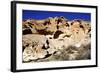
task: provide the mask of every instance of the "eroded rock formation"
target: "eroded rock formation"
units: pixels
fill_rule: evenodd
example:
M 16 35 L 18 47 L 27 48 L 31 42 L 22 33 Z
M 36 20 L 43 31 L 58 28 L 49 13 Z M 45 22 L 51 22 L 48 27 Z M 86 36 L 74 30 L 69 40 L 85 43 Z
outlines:
M 90 59 L 91 57 L 91 51 L 90 53 L 91 47 L 91 27 L 90 22 L 79 20 L 68 21 L 68 20 L 61 16 L 62 17 L 50 17 L 46 19 L 42 20 L 34 20 L 36 19 L 27 20 L 23 21 L 23 35 L 22 39 L 23 47 L 23 62 L 38 62 L 47 61 L 70 60 L 79 60 Z

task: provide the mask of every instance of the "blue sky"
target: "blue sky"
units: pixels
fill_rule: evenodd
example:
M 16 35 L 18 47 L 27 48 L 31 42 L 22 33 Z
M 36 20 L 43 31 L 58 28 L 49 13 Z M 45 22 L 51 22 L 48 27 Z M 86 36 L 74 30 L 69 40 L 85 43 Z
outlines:
M 77 19 L 81 19 L 87 21 L 91 21 L 91 14 L 89 13 L 83 13 L 69 12 L 58 12 L 54 11 L 56 12 L 52 11 L 43 11 L 29 10 L 23 10 L 23 17 L 22 15 L 23 20 L 28 19 L 45 19 L 49 17 L 56 17 L 57 16 L 58 17 L 63 16 L 69 20 Z

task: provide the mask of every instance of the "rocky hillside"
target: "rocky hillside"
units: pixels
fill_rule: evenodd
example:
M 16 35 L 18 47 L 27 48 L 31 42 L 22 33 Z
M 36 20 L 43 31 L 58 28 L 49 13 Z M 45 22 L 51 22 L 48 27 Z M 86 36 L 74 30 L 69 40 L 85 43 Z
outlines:
M 91 47 L 91 26 L 90 22 L 85 21 L 77 19 L 70 21 L 61 16 L 62 17 L 50 17 L 46 19 L 42 20 L 28 19 L 30 20 L 23 20 L 22 26 L 23 24 L 23 31 L 22 29 L 23 34 L 22 41 L 23 49 L 22 47 L 23 53 L 23 62 L 34 62 L 51 61 L 56 61 L 73 60 L 79 60 L 90 59 L 91 57 L 91 51 L 90 53 Z

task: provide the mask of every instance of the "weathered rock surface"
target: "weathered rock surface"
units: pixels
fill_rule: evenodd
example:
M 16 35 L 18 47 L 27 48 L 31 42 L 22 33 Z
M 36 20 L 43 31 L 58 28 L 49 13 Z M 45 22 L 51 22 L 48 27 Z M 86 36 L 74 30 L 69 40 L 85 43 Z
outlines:
M 23 35 L 22 39 L 23 47 L 23 62 L 35 62 L 50 61 L 67 60 L 79 60 L 90 59 L 91 57 L 91 51 L 90 53 L 91 47 L 91 27 L 90 23 L 85 21 L 79 20 L 68 21 L 68 20 L 63 17 L 55 17 L 53 18 L 52 17 L 42 20 L 33 20 L 35 19 L 23 21 Z

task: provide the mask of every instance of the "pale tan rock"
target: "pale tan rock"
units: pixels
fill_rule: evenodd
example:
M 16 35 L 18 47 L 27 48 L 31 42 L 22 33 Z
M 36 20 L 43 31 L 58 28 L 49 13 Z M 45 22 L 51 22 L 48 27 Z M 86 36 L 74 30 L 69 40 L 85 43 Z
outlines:
M 33 20 L 35 19 L 31 20 L 23 21 L 23 27 L 24 25 L 23 30 L 26 27 L 30 29 L 32 32 L 32 34 L 27 34 L 23 35 L 23 39 L 22 40 L 24 48 L 25 46 L 23 53 L 23 61 L 29 62 L 27 61 L 33 60 L 33 61 L 35 60 L 44 61 L 48 59 L 47 55 L 51 54 L 53 59 L 54 58 L 53 56 L 55 52 L 56 56 L 58 56 L 57 59 L 68 60 L 86 59 L 88 59 L 88 55 L 90 58 L 90 53 L 91 35 L 90 37 L 91 33 L 91 26 L 90 22 L 80 20 L 76 20 L 76 19 L 72 21 L 69 21 L 63 17 L 49 17 L 49 18 L 41 20 Z M 72 46 L 71 48 L 68 46 Z M 54 61 L 56 59 L 55 57 Z M 87 46 L 88 45 L 90 46 Z

